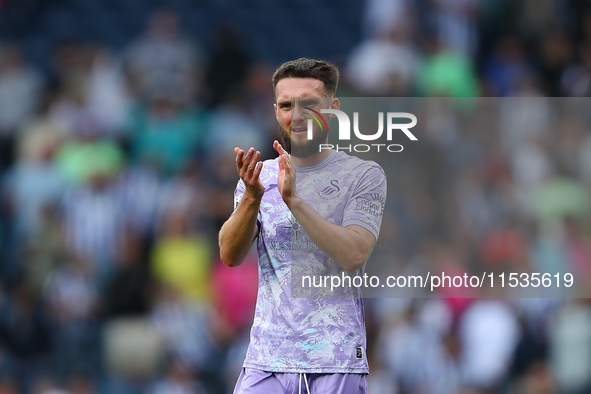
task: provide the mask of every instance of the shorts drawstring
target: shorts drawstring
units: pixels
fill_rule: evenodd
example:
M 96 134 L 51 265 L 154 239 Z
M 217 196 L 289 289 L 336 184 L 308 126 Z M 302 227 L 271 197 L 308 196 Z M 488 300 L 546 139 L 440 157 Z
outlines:
M 306 376 L 306 373 L 300 373 L 299 376 L 299 389 L 298 393 L 301 394 L 302 394 L 301 387 L 302 389 L 301 383 L 302 375 L 303 375 L 306 388 L 307 392 L 307 394 L 311 394 L 310 391 Z

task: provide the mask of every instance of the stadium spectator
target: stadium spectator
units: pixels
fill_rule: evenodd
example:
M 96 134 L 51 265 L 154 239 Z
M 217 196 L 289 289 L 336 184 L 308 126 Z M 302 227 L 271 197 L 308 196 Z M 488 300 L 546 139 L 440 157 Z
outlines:
M 14 44 L 0 45 L 0 170 L 10 164 L 14 158 L 14 139 L 18 131 L 34 114 L 40 102 L 44 86 L 44 81 L 42 76 L 36 68 L 26 62 L 24 53 L 18 45 Z
M 154 12 L 150 17 L 148 28 L 144 36 L 133 42 L 126 51 L 124 60 L 129 74 L 133 92 L 141 97 L 153 97 L 164 87 L 173 91 L 175 100 L 182 104 L 187 104 L 194 98 L 200 88 L 205 62 L 205 57 L 197 43 L 182 33 L 178 15 L 170 10 L 162 9 Z

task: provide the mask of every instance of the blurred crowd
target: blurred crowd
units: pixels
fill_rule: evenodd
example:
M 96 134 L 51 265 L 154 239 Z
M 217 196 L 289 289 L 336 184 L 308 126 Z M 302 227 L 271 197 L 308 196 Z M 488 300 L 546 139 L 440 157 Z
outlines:
M 70 37 L 57 42 L 44 68 L 31 61 L 19 41 L 0 40 L 0 394 L 178 393 L 230 394 L 243 362 L 256 299 L 257 261 L 252 253 L 240 267 L 229 269 L 218 258 L 217 232 L 232 211 L 233 192 L 237 181 L 233 148 L 256 146 L 266 159 L 273 157 L 271 143 L 278 135 L 271 82 L 276 60 L 257 57 L 242 39 L 239 28 L 220 27 L 214 39 L 188 35 L 173 8 L 155 9 L 147 19 L 145 31 L 120 50 Z M 504 265 L 587 276 L 591 268 L 591 239 L 589 231 L 589 194 L 591 190 L 591 135 L 583 122 L 551 122 L 544 102 L 528 110 L 527 102 L 506 108 L 502 135 L 477 123 L 464 127 L 444 110 L 435 113 L 437 123 L 427 127 L 418 155 L 400 158 L 400 177 L 393 179 L 381 235 L 391 242 L 377 245 L 373 257 L 392 261 L 395 267 L 429 264 L 464 271 Z M 364 4 L 362 39 L 343 57 L 333 59 L 341 69 L 340 94 L 351 96 L 463 96 L 522 97 L 587 96 L 591 91 L 591 5 L 582 0 L 367 0 Z M 591 303 L 584 299 L 506 298 L 471 299 L 451 292 L 438 299 L 367 299 L 371 394 L 513 393 L 518 394 L 591 393 Z M 539 209 L 530 206 L 541 187 L 547 203 Z M 15 1 L 0 0 L 0 16 Z M 293 57 L 307 55 L 304 48 L 293 48 Z M 289 47 L 291 32 L 263 32 L 283 35 Z

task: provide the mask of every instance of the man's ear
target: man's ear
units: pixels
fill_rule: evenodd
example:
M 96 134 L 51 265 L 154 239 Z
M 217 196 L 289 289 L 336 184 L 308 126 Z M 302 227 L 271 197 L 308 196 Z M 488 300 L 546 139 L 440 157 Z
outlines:
M 340 108 L 340 102 L 338 98 L 333 98 L 332 100 L 331 98 L 330 109 L 334 109 L 339 110 Z M 335 117 L 337 115 L 333 114 L 328 114 L 328 118 L 329 120 Z
M 279 121 L 278 118 L 278 108 L 276 103 L 273 104 L 273 105 L 275 113 L 276 120 Z
M 340 108 L 340 102 L 338 98 L 333 98 L 332 101 L 331 109 L 334 109 L 339 110 Z

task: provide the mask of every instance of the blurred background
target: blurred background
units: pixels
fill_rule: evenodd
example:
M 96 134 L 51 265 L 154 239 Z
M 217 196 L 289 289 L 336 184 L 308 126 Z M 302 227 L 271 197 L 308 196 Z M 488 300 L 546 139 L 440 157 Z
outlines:
M 340 96 L 542 96 L 587 96 L 591 91 L 591 2 L 584 0 L 306 0 L 276 3 L 270 0 L 0 0 L 0 394 L 178 393 L 225 394 L 232 391 L 244 357 L 256 297 L 257 267 L 254 254 L 240 267 L 229 269 L 218 259 L 217 232 L 231 212 L 236 181 L 233 147 L 256 147 L 272 158 L 271 142 L 279 135 L 272 107 L 271 75 L 279 63 L 305 55 L 333 61 L 341 70 Z M 438 261 L 466 270 L 473 264 L 544 264 L 573 272 L 589 272 L 591 261 L 588 202 L 591 188 L 591 136 L 588 129 L 564 122 L 557 128 L 546 127 L 544 106 L 532 112 L 516 107 L 504 136 L 468 132 L 440 111 L 443 126 L 421 141 L 421 153 L 407 169 L 414 172 L 389 199 L 381 234 L 398 246 L 389 252 L 375 250 L 399 263 Z M 587 300 L 458 298 L 467 294 L 442 294 L 437 300 L 371 299 L 366 301 L 372 394 L 514 393 L 518 394 L 591 393 L 591 303 Z M 548 225 L 540 226 L 519 196 L 545 188 L 551 201 L 563 202 Z

